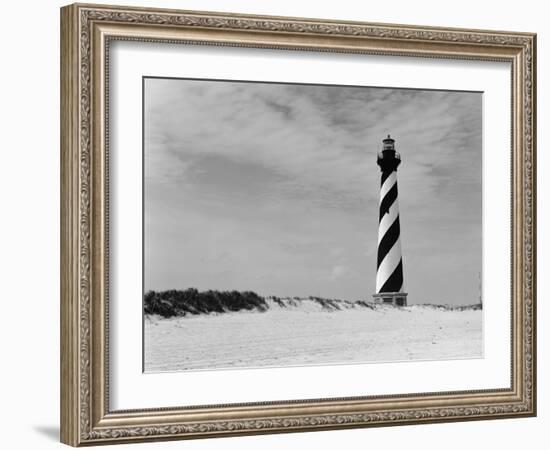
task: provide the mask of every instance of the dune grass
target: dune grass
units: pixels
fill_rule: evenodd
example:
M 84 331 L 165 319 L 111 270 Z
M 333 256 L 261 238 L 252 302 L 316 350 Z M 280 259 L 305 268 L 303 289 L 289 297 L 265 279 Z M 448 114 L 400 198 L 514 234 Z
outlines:
M 242 311 L 251 311 L 264 312 L 271 308 L 297 309 L 306 308 L 310 305 L 314 305 L 324 311 L 337 311 L 351 309 L 360 309 L 367 308 L 376 310 L 394 307 L 390 305 L 375 304 L 364 300 L 351 301 L 334 298 L 332 299 L 315 296 L 303 297 L 281 297 L 273 296 L 263 297 L 252 291 L 222 291 L 210 290 L 201 292 L 194 288 L 183 290 L 149 291 L 144 295 L 144 313 L 148 315 L 159 315 L 165 318 L 174 317 L 180 317 L 188 315 L 213 314 Z M 405 309 L 414 308 L 425 308 L 452 311 L 461 311 L 482 309 L 482 303 L 469 305 L 420 304 L 410 305 Z
M 201 292 L 194 288 L 190 288 L 185 290 L 169 290 L 160 292 L 150 291 L 145 294 L 144 299 L 144 310 L 145 314 L 157 314 L 163 317 L 168 317 L 214 313 L 220 313 L 244 310 L 252 310 L 265 311 L 268 307 L 264 298 L 253 292 L 249 291 L 242 292 L 236 291 L 214 291 L 212 290 Z

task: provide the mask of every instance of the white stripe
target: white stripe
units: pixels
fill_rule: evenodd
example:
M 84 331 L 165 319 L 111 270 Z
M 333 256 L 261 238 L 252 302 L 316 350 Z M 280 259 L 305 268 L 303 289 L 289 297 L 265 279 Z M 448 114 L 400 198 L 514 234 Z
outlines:
M 378 233 L 378 242 L 379 244 L 385 234 L 389 228 L 398 217 L 399 215 L 399 208 L 397 198 L 389 209 L 389 213 L 384 214 L 382 221 L 380 221 Z
M 387 193 L 397 181 L 397 172 L 393 171 L 384 182 L 385 183 L 381 186 L 380 193 L 380 204 Z
M 376 292 L 379 292 L 382 287 L 392 274 L 398 265 L 401 260 L 401 249 L 400 240 L 399 237 L 391 249 L 386 255 L 377 271 L 376 284 Z

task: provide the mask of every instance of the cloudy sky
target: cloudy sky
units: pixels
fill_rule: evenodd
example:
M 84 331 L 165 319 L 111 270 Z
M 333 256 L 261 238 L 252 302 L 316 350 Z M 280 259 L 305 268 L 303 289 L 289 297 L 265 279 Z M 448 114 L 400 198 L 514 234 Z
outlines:
M 391 134 L 403 159 L 398 172 L 399 197 L 405 288 L 410 303 L 439 303 L 466 304 L 478 302 L 481 265 L 481 193 L 482 93 L 332 86 L 161 79 L 145 78 L 144 126 L 144 269 L 146 290 L 185 289 L 253 290 L 262 295 L 336 297 L 352 300 L 371 299 L 375 288 L 379 182 L 381 175 L 375 159 L 387 134 Z

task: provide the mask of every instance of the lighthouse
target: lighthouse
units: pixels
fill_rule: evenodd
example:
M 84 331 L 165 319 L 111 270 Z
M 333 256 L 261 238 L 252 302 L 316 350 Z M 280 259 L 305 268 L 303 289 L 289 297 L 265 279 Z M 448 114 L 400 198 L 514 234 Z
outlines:
M 375 303 L 381 303 L 399 306 L 407 306 L 407 295 L 404 291 L 403 266 L 400 237 L 400 227 L 398 201 L 397 174 L 397 169 L 401 162 L 401 156 L 395 149 L 395 140 L 388 135 L 383 141 L 383 146 L 377 157 L 377 163 L 381 171 L 381 179 L 379 213 L 377 262 L 376 285 L 376 292 L 373 296 Z

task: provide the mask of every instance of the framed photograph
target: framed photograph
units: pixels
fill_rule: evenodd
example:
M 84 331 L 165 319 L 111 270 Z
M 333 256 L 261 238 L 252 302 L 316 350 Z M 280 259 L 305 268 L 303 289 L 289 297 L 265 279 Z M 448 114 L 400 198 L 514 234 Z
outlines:
M 536 256 L 535 167 L 536 35 L 529 33 L 444 28 L 75 4 L 61 8 L 61 441 L 74 446 L 98 444 L 534 416 L 536 412 L 535 266 Z

